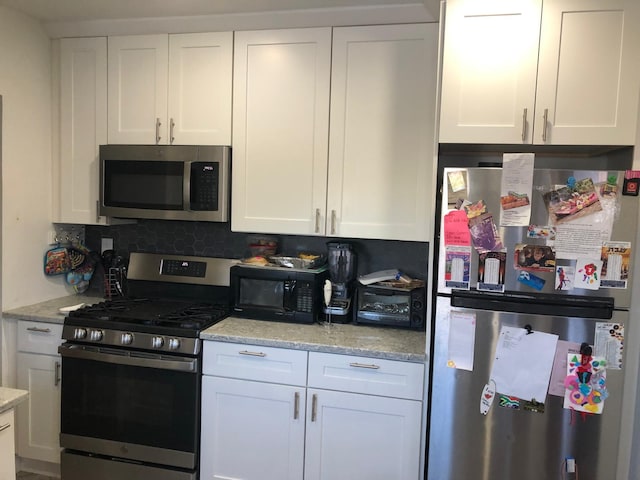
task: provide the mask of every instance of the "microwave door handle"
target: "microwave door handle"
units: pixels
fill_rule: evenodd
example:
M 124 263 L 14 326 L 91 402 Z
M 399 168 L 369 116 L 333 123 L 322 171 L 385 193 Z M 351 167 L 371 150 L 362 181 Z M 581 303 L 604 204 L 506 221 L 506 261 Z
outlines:
M 190 201 L 191 197 L 191 170 L 192 162 L 187 161 L 184 162 L 183 181 L 183 207 L 185 211 L 191 211 L 191 205 Z

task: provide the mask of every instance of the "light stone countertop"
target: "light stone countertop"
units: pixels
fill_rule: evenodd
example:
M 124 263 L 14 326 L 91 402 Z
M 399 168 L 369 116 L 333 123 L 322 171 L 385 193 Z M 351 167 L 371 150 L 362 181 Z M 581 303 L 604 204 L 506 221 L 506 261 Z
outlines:
M 90 304 L 94 304 L 105 300 L 101 297 L 80 295 L 70 295 L 38 303 L 5 311 L 2 314 L 4 318 L 35 321 L 40 322 L 58 323 L 63 324 L 65 316 L 59 312 L 59 308 L 76 305 L 81 303 Z
M 247 319 L 236 317 L 229 317 L 201 332 L 200 339 L 294 349 L 320 352 L 344 354 L 422 363 L 426 362 L 425 346 L 426 336 L 424 331 L 418 331 L 348 324 L 297 324 Z
M 29 392 L 25 390 L 16 389 L 4 387 L 0 387 L 0 414 L 14 407 L 19 404 L 23 401 L 27 399 Z
M 418 331 L 347 324 L 333 324 L 329 326 L 318 324 L 292 324 L 288 323 L 245 319 L 237 317 L 229 317 L 202 332 L 201 339 L 237 343 L 259 345 L 302 350 L 363 356 L 424 363 L 426 359 L 425 350 L 425 331 Z M 58 312 L 60 308 L 75 305 L 80 303 L 93 304 L 105 300 L 100 297 L 81 295 L 71 295 L 2 312 L 4 318 L 56 323 L 63 324 L 65 316 Z

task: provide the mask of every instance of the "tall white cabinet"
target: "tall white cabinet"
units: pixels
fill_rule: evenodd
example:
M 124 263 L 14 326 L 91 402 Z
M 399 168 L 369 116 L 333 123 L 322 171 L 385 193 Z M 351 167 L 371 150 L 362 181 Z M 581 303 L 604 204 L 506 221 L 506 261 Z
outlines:
M 636 27 L 640 16 L 640 5 L 634 0 L 491 0 L 480 2 L 469 0 L 448 0 L 446 9 L 439 141 L 445 143 L 579 144 L 631 145 L 635 141 L 640 68 L 636 59 L 640 47 L 640 33 Z
M 231 102 L 233 37 L 231 32 L 213 32 L 207 33 L 164 35 L 138 35 L 109 37 L 108 62 L 109 115 L 108 128 L 108 139 L 110 144 L 184 144 L 229 145 L 231 141 Z
M 63 223 L 96 224 L 106 224 L 106 218 L 98 215 L 99 185 L 99 145 L 107 143 L 107 37 L 97 38 L 66 38 L 60 40 L 60 124 L 60 154 L 58 175 L 59 180 L 55 186 L 59 200 L 59 208 L 54 220 Z
M 431 199 L 435 197 L 431 182 L 434 152 L 437 51 L 437 24 L 417 24 L 334 28 L 333 35 L 330 125 L 326 220 L 325 233 L 330 236 L 427 241 L 431 237 L 428 227 L 431 210 Z
M 427 240 L 433 165 L 437 51 L 437 25 L 433 24 L 237 32 L 235 37 L 233 139 L 234 156 L 232 230 L 308 235 L 409 240 Z
M 233 155 L 231 228 L 235 231 L 269 232 L 312 235 L 324 233 L 326 200 L 331 54 L 331 28 L 312 28 L 305 29 L 253 31 L 235 32 L 234 44 L 233 135 L 232 143 Z

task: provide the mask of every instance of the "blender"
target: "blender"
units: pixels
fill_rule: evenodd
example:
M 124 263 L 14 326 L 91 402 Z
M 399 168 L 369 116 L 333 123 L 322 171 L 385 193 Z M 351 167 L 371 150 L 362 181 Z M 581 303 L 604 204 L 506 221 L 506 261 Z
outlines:
M 353 248 L 352 244 L 341 242 L 327 242 L 329 272 L 331 291 L 330 297 L 325 296 L 325 306 L 324 313 L 334 321 L 345 323 L 351 320 L 351 299 L 353 291 L 353 283 L 356 277 L 356 264 L 357 256 Z

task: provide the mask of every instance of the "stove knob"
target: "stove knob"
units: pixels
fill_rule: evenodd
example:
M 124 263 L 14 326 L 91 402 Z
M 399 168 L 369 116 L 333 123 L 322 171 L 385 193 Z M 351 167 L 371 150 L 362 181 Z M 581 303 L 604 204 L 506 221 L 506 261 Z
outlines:
M 75 328 L 73 338 L 76 339 L 81 340 L 86 338 L 87 336 L 87 330 L 84 328 Z
M 170 338 L 168 344 L 168 348 L 171 350 L 178 350 L 180 347 L 180 340 L 176 338 Z
M 121 336 L 121 344 L 126 345 L 131 345 L 133 342 L 133 334 L 131 333 L 123 333 Z
M 158 349 L 163 347 L 164 343 L 164 338 L 162 337 L 157 336 L 152 338 L 152 347 Z
M 90 333 L 90 340 L 96 342 L 101 341 L 103 338 L 103 332 L 100 330 L 92 330 Z

